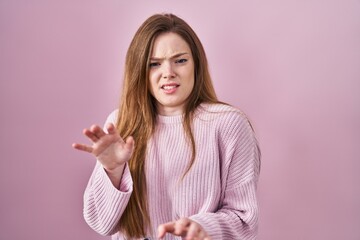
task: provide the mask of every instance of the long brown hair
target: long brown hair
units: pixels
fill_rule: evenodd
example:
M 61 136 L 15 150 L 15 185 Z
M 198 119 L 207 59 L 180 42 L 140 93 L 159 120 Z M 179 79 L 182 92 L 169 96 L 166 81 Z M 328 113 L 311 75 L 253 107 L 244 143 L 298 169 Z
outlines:
M 210 77 L 206 55 L 202 45 L 199 39 L 191 27 L 182 19 L 172 14 L 155 14 L 147 19 L 140 27 L 137 31 L 130 45 L 126 56 L 124 81 L 117 122 L 117 128 L 123 138 L 133 136 L 135 140 L 135 148 L 132 156 L 128 163 L 133 181 L 133 191 L 128 204 L 119 222 L 119 228 L 127 237 L 134 238 L 138 238 L 146 236 L 146 232 L 150 229 L 150 220 L 148 212 L 145 169 L 145 159 L 147 143 L 155 128 L 157 115 L 156 100 L 150 93 L 148 76 L 149 72 L 150 56 L 155 39 L 162 33 L 169 32 L 175 33 L 182 37 L 190 47 L 194 61 L 194 87 L 186 102 L 184 109 L 183 127 L 192 149 L 192 157 L 186 172 L 190 170 L 195 158 L 195 143 L 191 128 L 191 124 L 194 111 L 200 104 L 205 102 L 210 103 L 218 102 Z

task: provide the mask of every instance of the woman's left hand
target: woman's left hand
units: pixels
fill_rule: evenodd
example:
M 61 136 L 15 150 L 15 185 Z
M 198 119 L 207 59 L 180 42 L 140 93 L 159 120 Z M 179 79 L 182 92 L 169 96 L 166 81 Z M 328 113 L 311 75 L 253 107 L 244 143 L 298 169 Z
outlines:
M 179 220 L 162 224 L 158 226 L 158 236 L 161 240 L 165 235 L 167 233 L 169 233 L 177 236 L 181 236 L 183 239 L 188 240 L 211 240 L 211 239 L 202 227 L 201 225 L 196 222 L 195 222 L 188 218 L 181 218 Z

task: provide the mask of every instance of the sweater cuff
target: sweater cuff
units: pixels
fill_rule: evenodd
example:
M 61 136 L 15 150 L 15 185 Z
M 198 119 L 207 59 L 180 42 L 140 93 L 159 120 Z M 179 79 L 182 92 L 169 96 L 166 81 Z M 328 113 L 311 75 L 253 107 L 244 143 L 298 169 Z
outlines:
M 201 225 L 202 227 L 205 231 L 211 238 L 212 239 L 223 239 L 222 234 L 222 230 L 220 224 L 219 225 L 218 221 L 210 220 L 208 220 L 215 216 L 211 216 L 211 215 L 215 215 L 215 213 L 206 213 L 204 214 L 200 214 L 194 215 L 190 217 L 189 218 L 194 221 Z
M 126 163 L 123 170 L 123 174 L 120 181 L 119 187 L 118 189 L 114 187 L 108 175 L 107 174 L 105 169 L 101 166 L 101 170 L 99 171 L 99 175 L 97 176 L 97 180 L 94 181 L 97 182 L 102 185 L 102 188 L 107 190 L 107 192 L 115 194 L 126 194 L 124 195 L 131 194 L 131 193 L 133 189 L 133 184 L 129 168 L 127 163 Z
M 133 188 L 133 184 L 131 174 L 128 165 L 128 163 L 125 163 L 125 164 L 122 177 L 120 182 L 119 191 L 122 192 L 132 192 Z
M 102 235 L 109 235 L 113 233 L 117 225 L 120 218 L 126 207 L 132 193 L 133 186 L 129 168 L 125 166 L 120 185 L 120 190 L 114 187 L 104 168 L 99 164 L 98 164 L 84 195 L 84 217 L 89 226 Z

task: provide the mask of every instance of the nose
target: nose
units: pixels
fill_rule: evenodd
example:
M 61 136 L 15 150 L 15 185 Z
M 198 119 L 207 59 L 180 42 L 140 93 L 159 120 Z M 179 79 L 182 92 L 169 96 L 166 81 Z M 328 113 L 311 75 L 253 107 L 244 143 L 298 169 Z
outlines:
M 167 79 L 171 79 L 175 77 L 176 74 L 175 73 L 173 67 L 171 63 L 167 63 L 163 64 L 163 78 Z

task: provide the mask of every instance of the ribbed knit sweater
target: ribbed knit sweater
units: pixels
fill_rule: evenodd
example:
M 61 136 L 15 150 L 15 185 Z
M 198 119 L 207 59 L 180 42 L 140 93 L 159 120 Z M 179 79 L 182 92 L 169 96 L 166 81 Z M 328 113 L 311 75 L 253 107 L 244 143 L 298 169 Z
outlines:
M 148 197 L 149 214 L 151 221 L 152 230 L 148 234 L 148 239 L 156 239 L 158 225 L 184 217 L 187 217 L 199 223 L 213 240 L 228 239 L 256 239 L 258 223 L 258 204 L 256 194 L 256 189 L 260 168 L 260 155 L 258 145 L 252 128 L 244 114 L 239 110 L 230 106 L 219 104 L 201 104 L 196 111 L 193 123 L 193 133 L 196 145 L 195 161 L 189 172 L 181 179 L 188 165 L 192 155 L 192 151 L 184 131 L 182 123 L 183 116 L 158 116 L 156 130 L 152 137 L 148 142 L 145 163 L 145 169 Z M 126 207 L 133 189 L 132 179 L 128 166 L 125 166 L 119 189 L 114 187 L 102 166 L 97 162 L 84 194 L 84 217 L 89 226 L 101 235 L 112 235 L 112 239 L 125 239 L 121 232 L 117 232 L 116 227 L 121 216 Z M 106 122 L 116 122 L 118 110 L 110 114 Z M 167 233 L 165 239 L 182 239 Z

